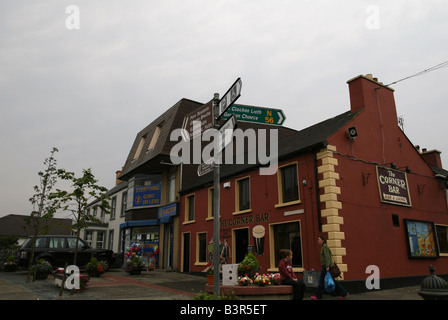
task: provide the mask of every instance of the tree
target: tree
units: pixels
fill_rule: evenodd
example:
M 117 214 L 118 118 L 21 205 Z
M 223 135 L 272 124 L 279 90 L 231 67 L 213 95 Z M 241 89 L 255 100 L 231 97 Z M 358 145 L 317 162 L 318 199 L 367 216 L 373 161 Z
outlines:
M 28 225 L 33 235 L 32 244 L 32 248 L 29 261 L 27 277 L 26 281 L 29 282 L 30 278 L 32 264 L 33 264 L 36 241 L 38 235 L 48 233 L 50 226 L 49 220 L 53 217 L 56 210 L 50 198 L 53 189 L 57 181 L 58 174 L 64 171 L 56 167 L 57 162 L 55 158 L 55 154 L 59 150 L 53 146 L 50 157 L 44 160 L 45 170 L 37 172 L 40 178 L 40 184 L 34 186 L 35 193 L 29 200 L 33 206 L 33 210 L 30 216 L 25 219 L 26 224 Z
M 76 265 L 77 260 L 80 231 L 88 226 L 88 222 L 99 223 L 101 222 L 89 212 L 86 210 L 88 205 L 94 200 L 98 200 L 99 204 L 95 206 L 105 211 L 103 212 L 109 215 L 111 209 L 109 202 L 110 198 L 107 194 L 108 189 L 97 184 L 98 182 L 90 169 L 83 169 L 81 177 L 77 178 L 73 172 L 69 172 L 62 169 L 58 173 L 59 178 L 70 181 L 71 183 L 71 190 L 69 191 L 57 189 L 51 196 L 54 206 L 64 211 L 68 211 L 73 214 L 74 222 L 72 225 L 72 230 L 76 232 L 77 237 L 73 264 Z

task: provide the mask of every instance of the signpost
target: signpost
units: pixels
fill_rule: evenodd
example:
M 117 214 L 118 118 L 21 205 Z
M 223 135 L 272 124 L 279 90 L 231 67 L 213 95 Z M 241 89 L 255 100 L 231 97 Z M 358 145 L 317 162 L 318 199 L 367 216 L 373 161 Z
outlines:
M 278 109 L 258 107 L 253 106 L 239 105 L 232 105 L 227 109 L 221 117 L 222 119 L 226 119 L 235 114 L 236 120 L 241 121 L 257 123 L 266 124 L 276 125 L 281 126 L 284 122 L 286 118 L 282 110 Z
M 185 116 L 182 127 L 184 129 L 188 132 L 188 136 L 183 134 L 183 137 L 185 141 L 192 139 L 201 134 L 206 130 L 214 127 L 214 121 L 213 117 L 212 102 L 206 104 Z M 194 127 L 194 123 L 200 123 L 200 128 Z
M 218 163 L 217 159 L 219 152 L 215 152 L 215 156 L 216 158 L 214 162 L 214 181 L 213 204 L 214 225 L 213 246 L 214 287 L 214 293 L 219 295 L 220 287 L 220 275 L 219 271 L 220 257 L 219 247 L 220 233 L 220 224 L 219 220 L 220 214 L 220 166 Z M 213 102 L 213 111 L 215 115 L 214 122 L 215 129 L 220 129 L 221 136 L 226 129 L 234 129 L 236 124 L 236 118 L 232 117 L 224 123 L 222 127 L 219 127 L 219 120 L 223 114 L 240 96 L 242 83 L 239 77 L 220 101 L 219 98 L 219 94 L 215 92 Z M 230 140 L 224 136 L 222 147 L 223 149 L 231 140 L 231 134 L 230 136 Z

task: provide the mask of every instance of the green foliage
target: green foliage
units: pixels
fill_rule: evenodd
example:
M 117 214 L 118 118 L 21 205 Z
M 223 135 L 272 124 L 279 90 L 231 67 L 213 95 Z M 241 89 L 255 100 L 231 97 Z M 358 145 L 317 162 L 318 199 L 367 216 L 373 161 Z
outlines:
M 202 292 L 193 297 L 193 300 L 238 300 L 238 299 L 233 290 L 229 290 L 225 292 L 218 295 L 215 293 L 208 293 Z
M 248 253 L 238 267 L 238 274 L 241 276 L 246 274 L 254 270 L 258 269 L 259 265 L 259 263 L 257 259 L 253 253 Z

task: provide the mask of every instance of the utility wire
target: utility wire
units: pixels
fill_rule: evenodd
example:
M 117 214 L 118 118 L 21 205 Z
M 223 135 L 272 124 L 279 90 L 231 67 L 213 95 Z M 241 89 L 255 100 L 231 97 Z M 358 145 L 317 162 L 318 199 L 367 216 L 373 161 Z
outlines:
M 426 73 L 428 73 L 444 67 L 447 67 L 448 65 L 448 61 L 446 61 L 444 62 L 439 64 L 428 69 L 422 71 L 410 76 L 404 78 L 391 83 L 385 86 L 389 86 L 405 80 L 422 75 Z

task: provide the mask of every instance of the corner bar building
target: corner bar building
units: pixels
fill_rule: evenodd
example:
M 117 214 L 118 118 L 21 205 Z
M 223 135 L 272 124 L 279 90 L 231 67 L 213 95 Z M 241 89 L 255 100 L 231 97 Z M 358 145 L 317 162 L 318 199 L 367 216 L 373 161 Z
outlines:
M 356 77 L 348 81 L 351 107 L 349 111 L 300 131 L 284 130 L 278 137 L 278 171 L 272 175 L 260 175 L 257 164 L 221 164 L 220 203 L 220 244 L 229 244 L 229 254 L 226 263 L 240 263 L 251 248 L 259 260 L 262 273 L 277 272 L 279 249 L 290 248 L 294 251 L 293 268 L 300 278 L 305 270 L 320 270 L 320 247 L 316 240 L 321 233 L 327 237 L 329 245 L 346 281 L 365 281 L 370 274 L 369 266 L 378 266 L 380 279 L 399 279 L 428 275 L 428 267 L 431 263 L 439 274 L 448 274 L 448 242 L 447 171 L 442 168 L 439 151 L 420 150 L 412 144 L 398 125 L 393 89 L 383 85 L 370 75 Z M 202 272 L 208 264 L 213 236 L 213 173 L 198 177 L 196 173 L 197 166 L 193 169 L 183 166 L 183 178 L 195 176 L 182 183 L 179 213 L 180 224 L 179 269 L 184 272 Z

